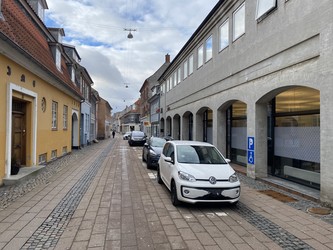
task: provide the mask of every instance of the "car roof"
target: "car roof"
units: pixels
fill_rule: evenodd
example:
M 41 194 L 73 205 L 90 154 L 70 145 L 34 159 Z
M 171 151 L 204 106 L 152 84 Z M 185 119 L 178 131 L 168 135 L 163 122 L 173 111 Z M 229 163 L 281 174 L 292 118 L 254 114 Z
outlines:
M 196 141 L 180 140 L 172 140 L 174 141 L 169 141 L 166 143 L 171 143 L 177 146 L 178 145 L 188 145 L 205 146 L 215 146 L 211 144 L 206 142 Z

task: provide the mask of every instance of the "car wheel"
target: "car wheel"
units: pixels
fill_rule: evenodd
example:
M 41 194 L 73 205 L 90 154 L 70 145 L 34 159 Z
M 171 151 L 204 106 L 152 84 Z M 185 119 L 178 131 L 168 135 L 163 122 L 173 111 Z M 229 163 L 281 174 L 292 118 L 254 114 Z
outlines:
M 174 206 L 178 206 L 180 203 L 179 199 L 178 201 L 177 192 L 176 185 L 174 181 L 172 181 L 171 186 L 171 201 Z
M 142 152 L 142 161 L 145 162 L 146 161 L 144 157 L 144 152 Z
M 163 182 L 160 175 L 160 169 L 158 165 L 157 170 L 157 175 L 156 179 L 157 177 L 157 181 L 159 184 L 163 184 Z

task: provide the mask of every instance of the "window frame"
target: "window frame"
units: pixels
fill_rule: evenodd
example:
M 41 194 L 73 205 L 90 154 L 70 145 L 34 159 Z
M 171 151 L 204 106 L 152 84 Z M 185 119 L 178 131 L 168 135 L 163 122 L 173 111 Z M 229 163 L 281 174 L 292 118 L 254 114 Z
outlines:
M 58 126 L 58 102 L 54 101 L 52 101 L 52 113 L 51 111 L 52 115 L 52 127 L 51 125 L 52 130 L 57 130 Z
M 213 36 L 212 34 L 206 39 L 205 44 L 205 63 L 206 63 L 213 58 Z M 208 47 L 210 41 L 210 50 Z M 210 57 L 207 56 L 210 55 Z
M 181 81 L 181 68 L 180 66 L 177 70 L 177 83 L 178 85 Z
M 263 18 L 270 13 L 273 9 L 277 8 L 277 0 L 257 0 L 256 9 L 256 20 L 259 20 Z M 269 7 L 265 6 L 263 11 L 262 9 L 260 14 L 259 15 L 260 2 L 263 5 L 265 3 L 267 4 L 268 2 L 268 6 Z M 262 5 L 261 8 L 263 7 Z
M 202 44 L 198 47 L 197 52 L 198 57 L 197 60 L 197 65 L 198 63 L 197 68 L 198 68 L 202 67 L 204 62 L 204 45 Z
M 191 76 L 189 75 L 193 74 L 194 70 L 194 54 L 191 54 L 189 57 L 189 68 L 188 75 Z
M 186 79 L 188 76 L 188 59 L 186 59 L 183 64 L 183 79 Z
M 245 17 L 246 17 L 245 8 L 245 2 L 243 2 L 233 13 L 233 30 L 232 28 L 233 34 L 233 41 L 235 41 L 243 35 L 245 34 L 245 26 L 246 22 Z M 241 30 L 236 30 L 236 27 L 237 26 L 239 21 L 242 21 L 242 28 Z M 244 11 L 243 16 L 239 16 L 236 14 L 242 13 L 239 11 Z M 236 17 L 242 17 L 243 19 L 241 20 Z M 236 32 L 236 31 L 237 31 L 237 35 Z
M 69 106 L 65 105 L 63 107 L 63 129 L 66 130 L 68 129 L 68 107 Z
M 229 25 L 229 18 L 227 18 L 219 27 L 219 51 L 221 51 L 228 47 L 230 42 Z M 227 37 L 227 41 L 228 42 L 224 43 L 224 36 L 221 35 L 226 35 L 223 33 L 226 33 Z M 222 30 L 225 26 L 227 30 L 225 31 Z M 223 39 L 223 44 L 222 42 Z

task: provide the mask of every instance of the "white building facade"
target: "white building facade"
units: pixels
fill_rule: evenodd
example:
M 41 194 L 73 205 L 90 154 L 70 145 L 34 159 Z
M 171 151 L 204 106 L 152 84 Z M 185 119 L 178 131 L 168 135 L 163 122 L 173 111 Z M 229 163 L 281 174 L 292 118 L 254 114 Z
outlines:
M 160 123 L 161 129 L 178 139 L 199 140 L 214 143 L 231 161 L 247 167 L 247 175 L 255 178 L 273 175 L 319 189 L 321 201 L 333 204 L 333 173 L 332 169 L 333 155 L 330 150 L 333 140 L 333 100 L 332 96 L 333 92 L 333 2 L 329 0 L 316 1 L 306 0 L 279 0 L 275 1 L 259 0 L 252 1 L 220 0 L 195 32 L 159 79 L 162 94 L 160 100 L 161 116 Z

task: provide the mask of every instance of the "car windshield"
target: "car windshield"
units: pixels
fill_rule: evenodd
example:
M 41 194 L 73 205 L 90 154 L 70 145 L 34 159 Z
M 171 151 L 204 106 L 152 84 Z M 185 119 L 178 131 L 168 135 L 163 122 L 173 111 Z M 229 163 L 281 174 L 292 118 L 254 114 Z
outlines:
M 154 147 L 163 147 L 166 142 L 166 140 L 161 138 L 155 138 L 151 139 L 151 146 Z
M 181 145 L 177 146 L 177 161 L 180 163 L 201 164 L 227 164 L 227 163 L 215 147 L 209 146 L 186 145 L 185 145 Z
M 137 131 L 133 131 L 132 134 L 132 136 L 139 137 L 143 137 L 144 135 L 144 133 L 142 132 Z

